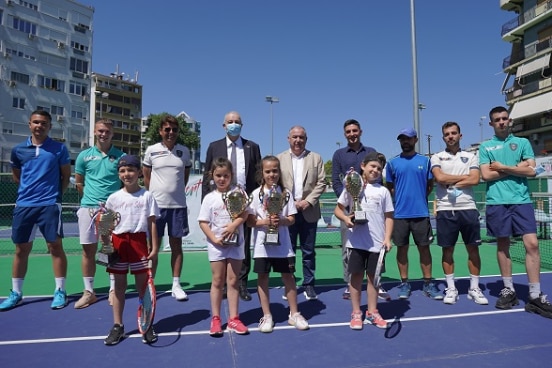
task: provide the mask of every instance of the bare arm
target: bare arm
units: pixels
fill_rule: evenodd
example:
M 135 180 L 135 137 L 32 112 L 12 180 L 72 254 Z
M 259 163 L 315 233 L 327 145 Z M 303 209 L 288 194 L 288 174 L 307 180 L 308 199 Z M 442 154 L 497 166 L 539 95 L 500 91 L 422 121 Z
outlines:
M 18 185 L 20 184 L 21 169 L 12 168 L 12 177 L 15 183 Z
M 501 163 L 497 161 L 487 164 L 481 165 L 481 171 L 483 179 L 487 181 L 497 180 L 505 177 L 510 175 L 520 177 L 535 177 L 536 175 L 535 168 L 536 164 L 534 159 L 530 159 L 523 161 L 514 166 L 508 166 Z
M 152 168 L 151 167 L 143 166 L 142 170 L 143 174 L 144 181 L 144 185 L 147 190 L 149 190 L 150 183 L 151 177 Z
M 71 173 L 71 164 L 67 164 L 60 167 L 61 183 L 61 192 L 64 193 L 69 185 Z
M 84 176 L 80 174 L 75 174 L 75 186 L 80 196 L 84 195 L 83 194 L 84 180 Z

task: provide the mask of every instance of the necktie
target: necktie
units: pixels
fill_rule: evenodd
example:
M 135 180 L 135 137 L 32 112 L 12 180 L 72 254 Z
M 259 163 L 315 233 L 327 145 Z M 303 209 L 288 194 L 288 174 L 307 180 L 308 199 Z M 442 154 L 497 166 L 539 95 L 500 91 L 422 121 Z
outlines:
M 237 159 L 236 144 L 237 143 L 233 142 L 231 144 L 231 153 L 230 160 L 232 164 L 233 172 L 233 179 L 232 181 L 234 184 L 237 183 Z

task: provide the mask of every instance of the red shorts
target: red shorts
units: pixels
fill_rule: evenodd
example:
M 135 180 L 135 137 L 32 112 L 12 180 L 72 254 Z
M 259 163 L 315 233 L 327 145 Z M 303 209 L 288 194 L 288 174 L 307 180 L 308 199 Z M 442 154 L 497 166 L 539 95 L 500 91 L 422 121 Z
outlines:
M 107 272 L 117 274 L 127 274 L 130 267 L 131 274 L 147 273 L 148 267 L 147 255 L 148 257 L 147 239 L 145 231 L 140 233 L 134 233 L 112 234 L 112 242 L 115 249 L 119 255 L 119 261 L 107 268 Z

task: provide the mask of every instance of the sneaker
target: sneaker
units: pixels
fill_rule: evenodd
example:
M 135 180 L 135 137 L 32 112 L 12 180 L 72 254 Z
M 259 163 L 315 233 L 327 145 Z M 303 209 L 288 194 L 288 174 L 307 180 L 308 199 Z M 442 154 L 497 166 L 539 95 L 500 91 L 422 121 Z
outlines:
M 142 342 L 145 344 L 152 344 L 158 341 L 158 336 L 153 327 L 152 325 L 146 332 L 146 333 L 142 335 Z
M 273 328 L 274 324 L 272 318 L 273 317 L 269 314 L 264 316 L 260 319 L 259 326 L 259 331 L 265 333 L 269 333 L 273 331 Z
M 51 306 L 52 309 L 61 309 L 65 307 L 68 303 L 66 292 L 60 289 L 57 289 L 54 294 L 53 299 Z
M 221 324 L 221 320 L 219 316 L 213 316 L 211 321 L 209 334 L 212 336 L 222 336 L 223 332 Z
M 361 330 L 363 329 L 362 312 L 358 311 L 359 312 L 353 312 L 351 315 L 350 328 L 354 330 Z
M 445 295 L 443 299 L 443 302 L 446 304 L 454 304 L 457 302 L 458 298 L 458 290 L 455 288 L 446 288 L 445 291 Z
M 282 295 L 282 299 L 286 301 L 288 300 L 286 293 L 285 287 Z
M 227 325 L 227 330 L 229 331 L 233 331 L 237 334 L 242 335 L 248 334 L 249 332 L 248 328 L 242 323 L 238 316 L 235 317 L 230 319 L 229 318 Z
M 18 305 L 22 303 L 22 293 L 21 293 L 11 290 L 10 294 L 7 299 L 3 301 L 0 305 L 0 311 L 6 311 L 10 310 L 14 308 Z
M 524 309 L 528 312 L 535 313 L 547 318 L 552 318 L 552 305 L 546 298 L 548 296 L 541 293 L 539 297 L 534 299 L 530 299 L 528 303 L 527 302 Z
M 346 288 L 343 293 L 342 296 L 342 298 L 346 300 L 350 300 L 351 296 L 350 298 L 350 292 L 348 288 Z
M 318 297 L 316 293 L 313 285 L 308 285 L 304 286 L 304 291 L 303 293 L 306 299 L 309 300 L 316 300 Z
M 108 336 L 104 339 L 104 344 L 110 346 L 118 344 L 124 337 L 124 326 L 118 324 L 114 324 Z
M 93 304 L 97 301 L 97 298 L 94 292 L 91 292 L 87 290 L 84 290 L 82 295 L 80 299 L 75 303 L 74 308 L 77 309 L 82 309 L 87 307 Z
M 390 301 L 391 299 L 391 297 L 389 293 L 381 286 L 380 286 L 378 290 L 378 298 L 383 300 Z
M 488 299 L 487 299 L 479 288 L 475 288 L 473 289 L 469 289 L 467 298 L 470 300 L 475 300 L 473 301 L 477 304 L 483 305 L 487 305 L 488 303 Z
M 444 297 L 440 290 L 437 288 L 433 282 L 429 282 L 429 283 L 423 285 L 423 292 L 424 294 L 432 299 L 437 300 L 442 300 Z
M 305 318 L 299 313 L 301 312 L 297 312 L 292 315 L 290 313 L 288 320 L 288 324 L 294 326 L 296 329 L 301 330 L 307 330 L 309 329 L 309 325 Z
M 377 310 L 376 310 L 372 313 L 366 312 L 366 317 L 364 321 L 365 324 L 370 324 L 382 329 L 386 329 L 387 327 L 387 321 L 384 320 L 381 316 Z
M 178 286 L 173 286 L 171 294 L 171 296 L 177 300 L 178 301 L 186 301 L 188 300 L 188 296 L 186 292 L 182 289 L 180 285 L 176 285 Z
M 495 305 L 496 308 L 505 310 L 510 309 L 514 306 L 518 305 L 519 303 L 518 299 L 516 295 L 515 291 L 512 290 L 508 288 L 504 288 L 499 292 L 499 297 Z
M 109 305 L 112 306 L 113 306 L 113 302 L 115 291 L 114 293 L 114 289 L 110 289 L 112 290 L 109 290 L 108 301 Z
M 411 287 L 409 283 L 408 282 L 404 282 L 399 285 L 399 291 L 398 295 L 399 299 L 407 299 L 410 297 L 411 293 Z

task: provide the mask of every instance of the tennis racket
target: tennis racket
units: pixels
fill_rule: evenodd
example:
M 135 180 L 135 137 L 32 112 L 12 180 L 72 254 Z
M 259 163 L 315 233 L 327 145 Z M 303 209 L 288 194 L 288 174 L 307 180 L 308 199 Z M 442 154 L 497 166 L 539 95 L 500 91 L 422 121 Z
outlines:
M 376 289 L 379 289 L 380 285 L 382 268 L 386 251 L 386 249 L 383 245 L 380 251 L 378 260 L 374 276 L 373 284 Z
M 145 334 L 149 330 L 153 324 L 155 314 L 156 302 L 156 292 L 151 270 L 151 261 L 148 270 L 148 276 L 146 281 L 145 290 L 143 298 L 139 300 L 139 306 L 137 315 L 138 327 L 141 334 Z

